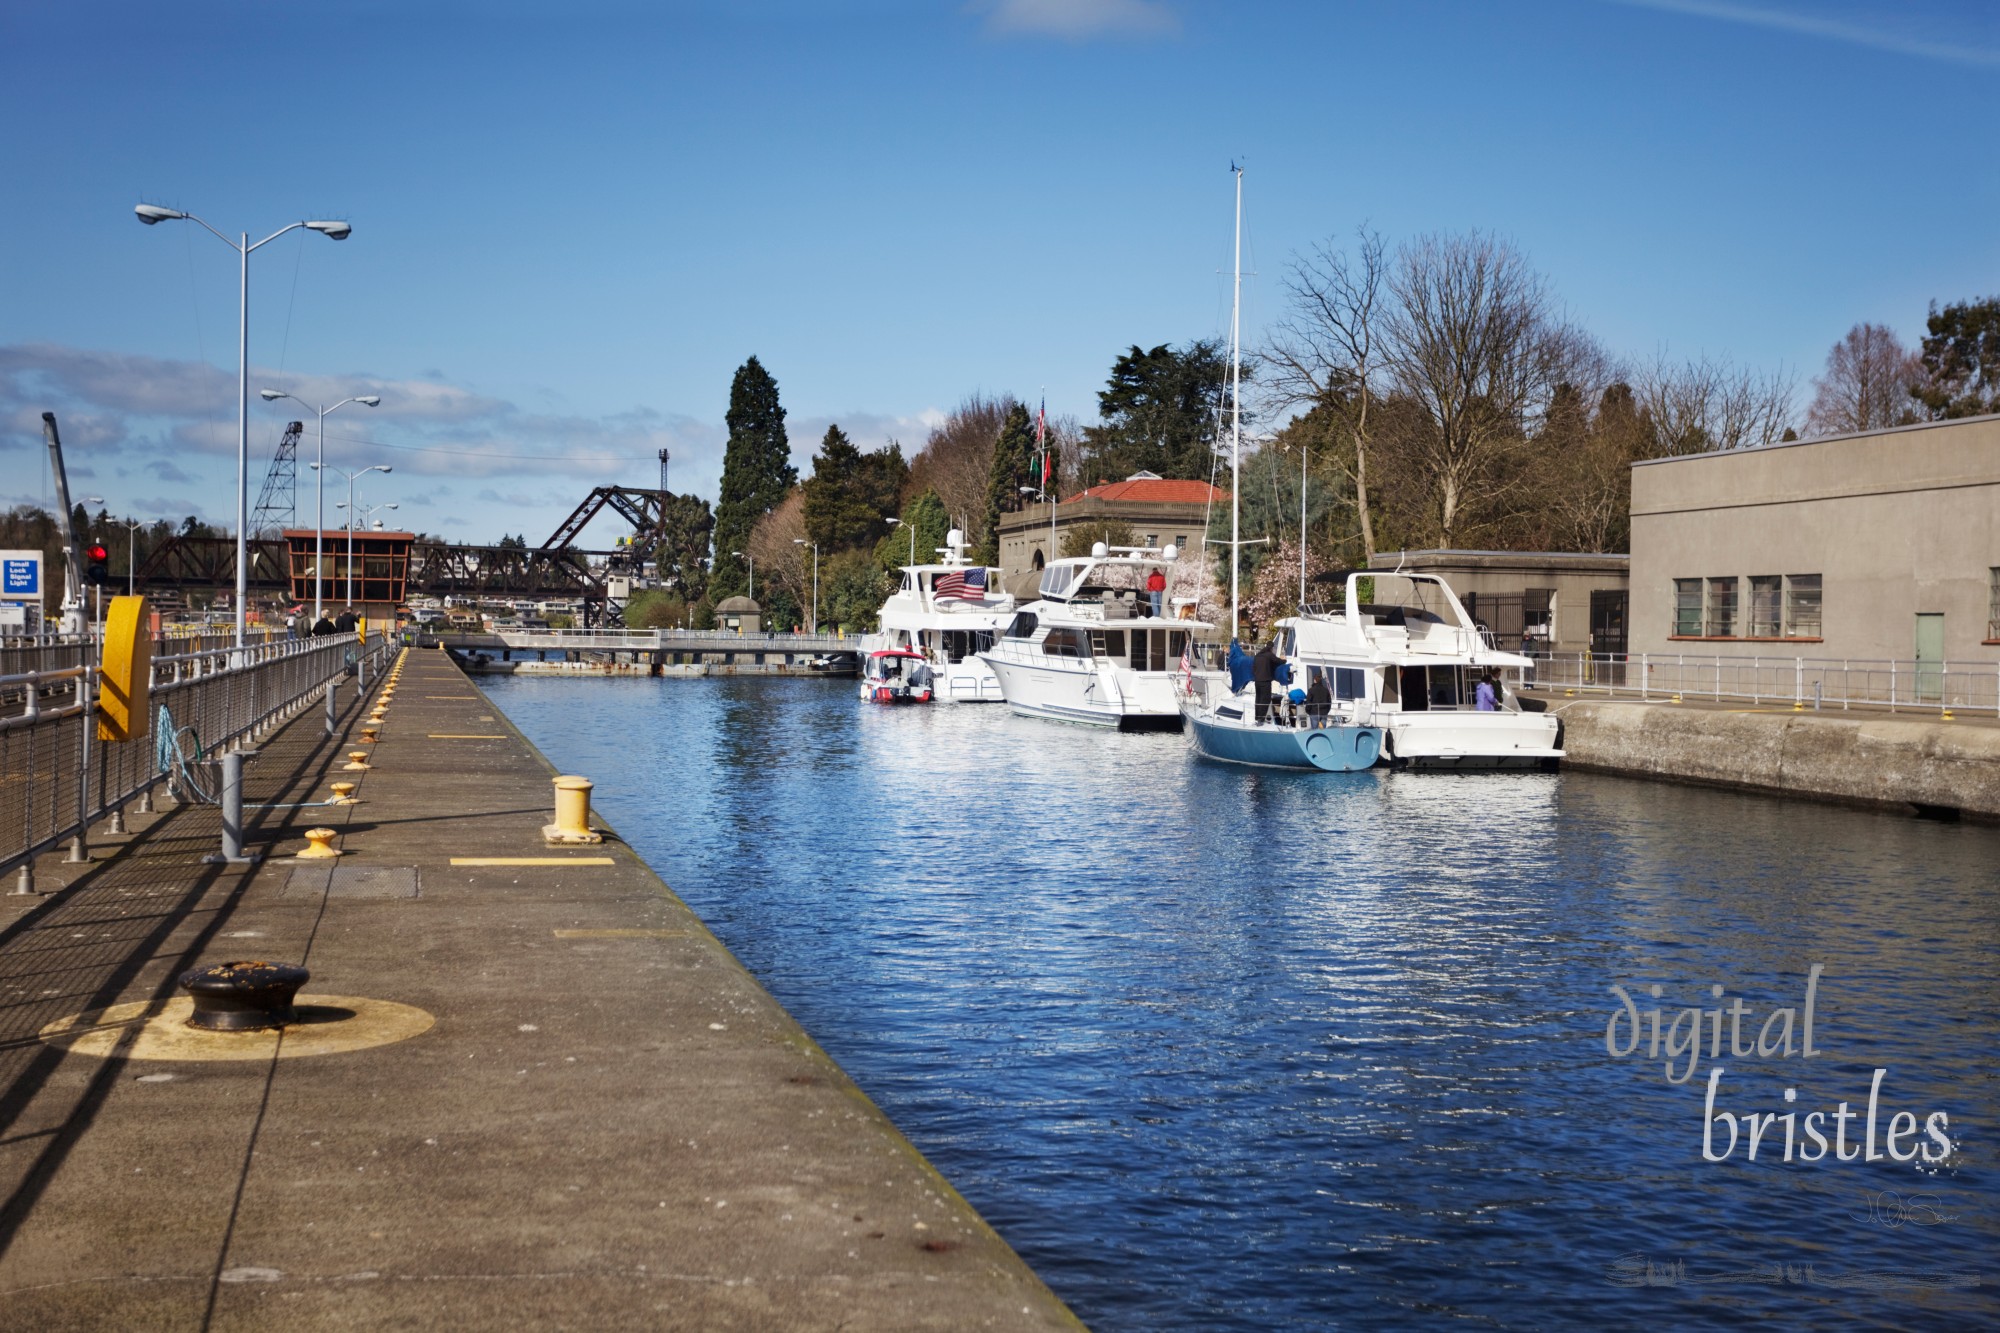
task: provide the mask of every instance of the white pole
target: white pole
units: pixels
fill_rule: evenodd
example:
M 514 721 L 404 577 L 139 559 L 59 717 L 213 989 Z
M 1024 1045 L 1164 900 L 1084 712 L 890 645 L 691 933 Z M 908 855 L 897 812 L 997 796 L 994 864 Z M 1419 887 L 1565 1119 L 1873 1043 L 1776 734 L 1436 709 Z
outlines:
M 1242 168 L 1232 166 L 1236 187 L 1233 294 L 1231 332 L 1232 423 L 1231 427 L 1232 481 L 1231 610 L 1231 635 L 1234 640 L 1239 634 L 1240 514 L 1240 344 L 1241 227 Z
M 1306 602 L 1306 518 L 1307 452 L 1306 446 L 1302 440 L 1300 445 L 1301 459 L 1301 518 L 1300 541 L 1300 592 L 1299 605 L 1302 613 Z
M 350 497 L 347 508 L 346 565 L 346 607 L 351 611 L 353 599 L 353 536 L 356 513 L 355 508 L 356 497 L 355 488 L 355 481 L 359 473 L 349 474 L 350 490 Z
M 235 645 L 239 650 L 245 645 L 247 605 L 247 485 L 248 463 L 247 410 L 247 312 L 248 256 L 251 247 L 246 233 L 241 233 L 239 249 L 241 279 L 239 305 L 239 442 L 238 461 L 236 571 Z
M 324 418 L 328 409 L 320 408 L 318 412 L 319 426 L 318 461 L 315 467 L 316 498 L 315 517 L 315 591 L 313 621 L 315 625 L 323 618 L 323 484 L 325 466 L 324 459 Z

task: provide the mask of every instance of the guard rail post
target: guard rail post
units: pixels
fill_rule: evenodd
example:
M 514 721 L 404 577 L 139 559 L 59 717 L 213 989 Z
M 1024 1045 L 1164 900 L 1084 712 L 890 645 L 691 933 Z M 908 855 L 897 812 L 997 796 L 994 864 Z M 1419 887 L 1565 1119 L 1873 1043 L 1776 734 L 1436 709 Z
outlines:
M 90 859 L 87 843 L 87 825 L 91 742 L 94 729 L 94 704 L 89 673 L 87 666 L 77 683 L 82 731 L 80 739 L 76 823 L 68 854 L 65 859 L 66 864 L 88 863 Z
M 260 858 L 257 854 L 246 854 L 243 850 L 243 823 L 242 768 L 246 757 L 255 757 L 255 752 L 232 748 L 221 755 L 221 781 L 220 804 L 222 819 L 220 852 L 203 858 L 206 864 L 255 864 Z

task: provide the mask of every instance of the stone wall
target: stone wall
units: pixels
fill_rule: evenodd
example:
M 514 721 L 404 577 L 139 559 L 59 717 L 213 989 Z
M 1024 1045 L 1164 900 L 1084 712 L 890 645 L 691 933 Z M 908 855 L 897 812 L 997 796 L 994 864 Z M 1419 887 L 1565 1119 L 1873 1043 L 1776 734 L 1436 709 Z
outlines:
M 1924 813 L 1956 812 L 1968 818 L 2000 822 L 2000 727 L 1969 723 L 1821 713 L 1741 712 L 1671 705 L 1577 700 L 1551 703 L 1550 712 L 1562 720 L 1566 767 L 1709 784 Z

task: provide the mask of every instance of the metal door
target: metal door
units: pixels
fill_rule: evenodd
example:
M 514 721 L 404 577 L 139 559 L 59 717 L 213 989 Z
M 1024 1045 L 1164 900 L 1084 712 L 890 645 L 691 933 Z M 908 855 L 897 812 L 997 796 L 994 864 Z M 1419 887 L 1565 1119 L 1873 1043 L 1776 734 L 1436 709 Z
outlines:
M 1942 613 L 1917 613 L 1915 642 L 1916 658 L 1916 696 L 1919 702 L 1941 702 L 1943 689 L 1944 617 Z

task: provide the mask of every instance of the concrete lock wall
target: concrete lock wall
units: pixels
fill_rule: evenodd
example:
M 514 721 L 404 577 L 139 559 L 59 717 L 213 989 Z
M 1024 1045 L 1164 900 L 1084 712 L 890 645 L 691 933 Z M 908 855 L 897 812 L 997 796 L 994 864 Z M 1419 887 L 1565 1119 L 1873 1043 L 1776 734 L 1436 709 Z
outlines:
M 1581 701 L 1552 708 L 1562 721 L 1566 767 L 1709 784 L 1918 812 L 1954 812 L 1985 821 L 2000 821 L 2000 728 L 1947 722 L 1784 713 L 1738 713 L 1663 705 Z
M 1945 660 L 1970 663 L 2000 661 L 2000 645 L 1991 625 L 1994 569 L 2000 567 L 2000 416 L 1973 419 L 1636 464 L 1632 470 L 1631 650 L 1636 653 L 1770 654 L 1840 659 L 1913 659 L 1917 613 L 1943 614 Z M 1746 633 L 1750 575 L 1821 575 L 1822 627 L 1818 636 L 1753 639 Z M 1675 637 L 1675 579 L 1737 576 L 1737 635 L 1728 638 Z

